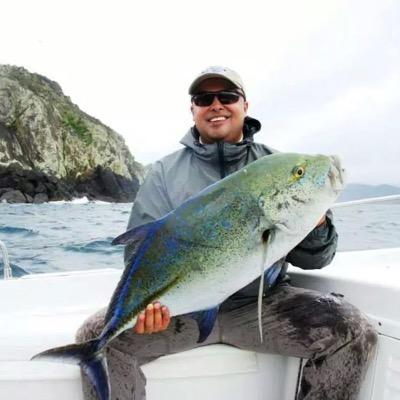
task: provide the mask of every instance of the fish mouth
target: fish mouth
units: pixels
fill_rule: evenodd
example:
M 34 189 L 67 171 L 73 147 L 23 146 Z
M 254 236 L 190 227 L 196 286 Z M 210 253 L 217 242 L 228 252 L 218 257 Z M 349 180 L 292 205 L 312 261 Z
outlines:
M 329 157 L 331 161 L 331 166 L 329 171 L 328 174 L 329 179 L 332 187 L 335 192 L 338 193 L 342 191 L 345 185 L 346 177 L 346 172 L 344 168 L 342 167 L 341 162 L 338 156 L 334 155 L 332 155 Z

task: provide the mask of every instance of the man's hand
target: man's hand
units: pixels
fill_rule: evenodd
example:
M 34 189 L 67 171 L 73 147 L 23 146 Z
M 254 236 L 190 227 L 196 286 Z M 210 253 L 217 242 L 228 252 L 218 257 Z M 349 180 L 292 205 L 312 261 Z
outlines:
M 140 313 L 137 320 L 136 324 L 134 328 L 135 332 L 139 334 L 149 334 L 163 331 L 167 329 L 169 325 L 170 321 L 170 316 L 168 308 L 164 306 L 157 302 L 148 305 L 145 310 Z
M 322 225 L 326 222 L 326 215 L 323 215 L 321 219 L 318 221 L 317 226 L 318 227 Z

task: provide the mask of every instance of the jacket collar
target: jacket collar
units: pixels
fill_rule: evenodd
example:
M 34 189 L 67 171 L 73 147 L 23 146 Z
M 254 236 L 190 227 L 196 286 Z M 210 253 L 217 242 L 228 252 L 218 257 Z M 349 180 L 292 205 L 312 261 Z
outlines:
M 241 142 L 232 144 L 231 143 L 221 142 L 218 146 L 218 142 L 210 144 L 203 144 L 199 142 L 199 133 L 194 125 L 179 142 L 194 152 L 196 156 L 202 159 L 213 162 L 218 162 L 219 158 L 218 152 L 218 147 L 223 143 L 224 153 L 224 161 L 228 163 L 236 161 L 241 158 L 247 153 L 247 149 L 254 141 L 253 137 L 261 128 L 261 124 L 258 120 L 251 117 L 245 117 L 243 131 L 243 139 Z

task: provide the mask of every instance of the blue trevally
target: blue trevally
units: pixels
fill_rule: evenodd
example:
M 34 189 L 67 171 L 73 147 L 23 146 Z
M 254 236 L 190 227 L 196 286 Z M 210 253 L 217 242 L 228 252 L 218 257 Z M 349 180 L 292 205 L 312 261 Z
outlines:
M 138 314 L 151 302 L 157 300 L 168 306 L 172 316 L 191 313 L 198 323 L 200 332 L 199 341 L 205 340 L 214 325 L 219 305 L 232 294 L 266 273 L 270 285 L 280 271 L 273 271 L 274 263 L 283 257 L 307 235 L 337 198 L 344 186 L 344 171 L 338 158 L 333 156 L 278 153 L 261 158 L 218 182 L 206 188 L 160 219 L 133 229 L 114 239 L 113 244 L 124 244 L 135 242 L 135 253 L 130 264 L 126 267 L 110 301 L 106 315 L 104 329 L 98 337 L 85 343 L 69 345 L 45 351 L 32 358 L 37 359 L 60 359 L 80 365 L 94 387 L 99 400 L 109 400 L 110 388 L 103 350 L 107 343 L 124 331 L 134 327 Z

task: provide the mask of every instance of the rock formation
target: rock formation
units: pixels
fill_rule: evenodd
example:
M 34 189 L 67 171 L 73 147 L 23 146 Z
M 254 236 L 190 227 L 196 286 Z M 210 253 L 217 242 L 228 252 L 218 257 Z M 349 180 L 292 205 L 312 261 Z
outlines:
M 0 201 L 15 202 L 40 202 L 58 200 L 69 200 L 75 197 L 86 196 L 90 199 L 98 199 L 107 201 L 128 202 L 132 201 L 136 195 L 143 172 L 142 166 L 134 160 L 121 136 L 98 120 L 84 113 L 63 94 L 61 87 L 57 83 L 37 74 L 30 73 L 23 68 L 0 64 Z

